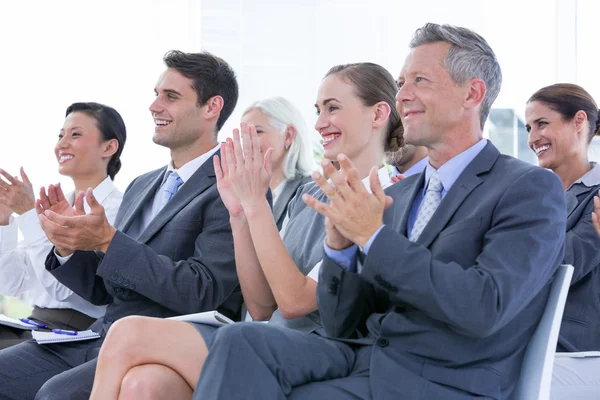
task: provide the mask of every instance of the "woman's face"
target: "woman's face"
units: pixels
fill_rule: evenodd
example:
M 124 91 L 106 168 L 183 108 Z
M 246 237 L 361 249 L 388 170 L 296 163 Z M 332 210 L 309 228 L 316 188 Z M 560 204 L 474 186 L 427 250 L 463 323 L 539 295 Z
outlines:
M 291 141 L 287 135 L 277 131 L 271 124 L 271 121 L 269 117 L 259 109 L 255 108 L 247 112 L 242 118 L 242 122 L 245 122 L 250 125 L 255 125 L 260 143 L 260 150 L 262 156 L 269 148 L 273 148 L 271 156 L 273 168 L 275 170 L 282 168 L 284 159 L 286 154 L 285 145 L 291 145 Z
M 82 112 L 73 112 L 66 117 L 63 127 L 60 132 L 58 141 L 55 147 L 55 153 L 59 166 L 59 173 L 73 178 L 81 176 L 86 176 L 97 175 L 103 172 L 106 174 L 107 165 L 111 155 L 108 150 L 107 141 L 103 141 L 101 133 L 94 118 Z
M 335 160 L 338 154 L 345 153 L 351 160 L 355 158 L 366 148 L 371 145 L 376 135 L 373 135 L 373 127 L 374 113 L 372 108 L 364 106 L 361 100 L 355 92 L 355 88 L 351 83 L 347 83 L 334 74 L 324 79 L 319 89 L 315 106 L 318 116 L 315 126 L 316 130 L 321 134 L 325 159 Z
M 582 128 L 585 124 L 585 119 L 581 125 L 577 123 L 578 117 L 577 115 L 569 121 L 565 120 L 560 113 L 550 108 L 547 104 L 537 101 L 532 101 L 527 104 L 525 116 L 526 116 L 526 127 L 529 133 L 528 142 L 529 146 L 535 153 L 538 159 L 538 163 L 541 167 L 553 170 L 573 159 L 578 159 L 587 153 L 587 141 Z

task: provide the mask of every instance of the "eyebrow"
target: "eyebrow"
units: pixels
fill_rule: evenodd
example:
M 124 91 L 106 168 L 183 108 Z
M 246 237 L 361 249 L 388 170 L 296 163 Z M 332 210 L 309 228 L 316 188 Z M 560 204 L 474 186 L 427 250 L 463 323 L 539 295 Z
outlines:
M 329 98 L 327 99 L 326 99 L 322 102 L 323 106 L 327 105 L 329 102 L 334 101 L 338 101 L 339 103 L 339 100 L 335 98 Z M 318 105 L 319 104 L 315 103 L 314 107 L 318 108 Z
M 162 92 L 164 93 L 168 93 L 175 94 L 179 96 L 181 96 L 183 95 L 179 92 L 173 89 L 163 89 Z M 157 95 L 159 93 L 155 87 L 154 91 Z
M 71 127 L 70 130 L 76 129 L 80 129 L 83 130 L 83 127 L 77 126 L 73 126 L 75 127 Z M 62 128 L 61 127 L 60 132 L 64 132 L 65 130 L 66 129 Z

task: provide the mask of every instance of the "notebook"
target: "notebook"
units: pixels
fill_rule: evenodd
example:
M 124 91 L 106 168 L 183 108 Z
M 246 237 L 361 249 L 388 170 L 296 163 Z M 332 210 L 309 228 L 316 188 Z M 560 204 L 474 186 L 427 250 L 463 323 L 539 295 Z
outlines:
M 232 324 L 235 322 L 227 317 L 216 311 L 208 311 L 206 312 L 197 313 L 191 314 L 183 315 L 167 318 L 167 319 L 185 322 L 191 322 L 204 324 L 219 327 L 228 324 Z
M 58 343 L 91 340 L 95 339 L 100 338 L 99 334 L 90 330 L 84 331 L 78 331 L 77 335 L 59 334 L 52 332 L 47 332 L 33 331 L 32 334 L 34 340 L 39 344 Z
M 14 328 L 25 330 L 35 330 L 39 328 L 35 326 L 34 325 L 25 323 L 17 319 L 15 319 L 8 317 L 3 314 L 0 313 L 0 325 L 3 325 L 8 326 Z
M 576 358 L 595 357 L 599 357 L 600 355 L 600 351 L 586 351 L 584 352 L 557 352 L 555 355 L 556 358 Z

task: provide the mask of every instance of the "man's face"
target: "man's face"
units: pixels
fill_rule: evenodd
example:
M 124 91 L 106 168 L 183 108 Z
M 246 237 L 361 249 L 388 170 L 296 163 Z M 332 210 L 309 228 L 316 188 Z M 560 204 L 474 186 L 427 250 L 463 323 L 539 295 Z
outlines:
M 193 81 L 172 68 L 168 68 L 159 78 L 155 88 L 156 98 L 149 108 L 152 114 L 155 124 L 155 129 L 153 141 L 172 150 L 189 146 L 197 141 L 207 128 L 207 123 L 203 116 L 205 106 L 198 106 L 196 93 L 192 86 Z
M 443 134 L 459 123 L 463 115 L 463 103 L 468 93 L 467 85 L 459 86 L 454 83 L 450 75 L 443 65 L 444 58 L 451 45 L 443 42 L 438 42 L 421 45 L 415 48 L 408 55 L 398 81 L 400 88 L 396 96 L 398 109 L 400 113 L 404 127 L 404 138 L 406 142 L 413 145 L 430 146 L 435 143 L 439 143 Z

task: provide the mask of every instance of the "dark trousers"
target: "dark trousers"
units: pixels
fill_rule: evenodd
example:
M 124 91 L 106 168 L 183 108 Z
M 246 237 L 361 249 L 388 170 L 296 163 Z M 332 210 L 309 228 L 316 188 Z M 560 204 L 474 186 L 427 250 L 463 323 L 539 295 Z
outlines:
M 34 339 L 0 351 L 0 400 L 19 400 L 38 399 L 43 400 L 88 399 L 91 392 L 96 366 L 96 360 L 104 338 L 93 340 L 58 344 L 38 345 Z
M 35 306 L 31 314 L 28 318 L 45 324 L 51 329 L 57 328 L 71 330 L 86 330 L 96 319 L 73 309 L 64 309 L 42 308 Z M 13 328 L 4 325 L 0 325 L 0 350 L 26 341 L 31 339 L 31 331 Z
M 326 399 L 330 400 L 345 399 L 372 399 L 369 380 L 369 365 L 372 346 L 353 347 L 338 341 L 326 339 L 314 334 L 305 334 L 286 328 L 277 327 L 259 323 L 240 323 L 219 328 L 209 349 L 209 354 L 194 394 L 194 399 L 210 400 L 225 399 L 231 400 L 240 399 Z

